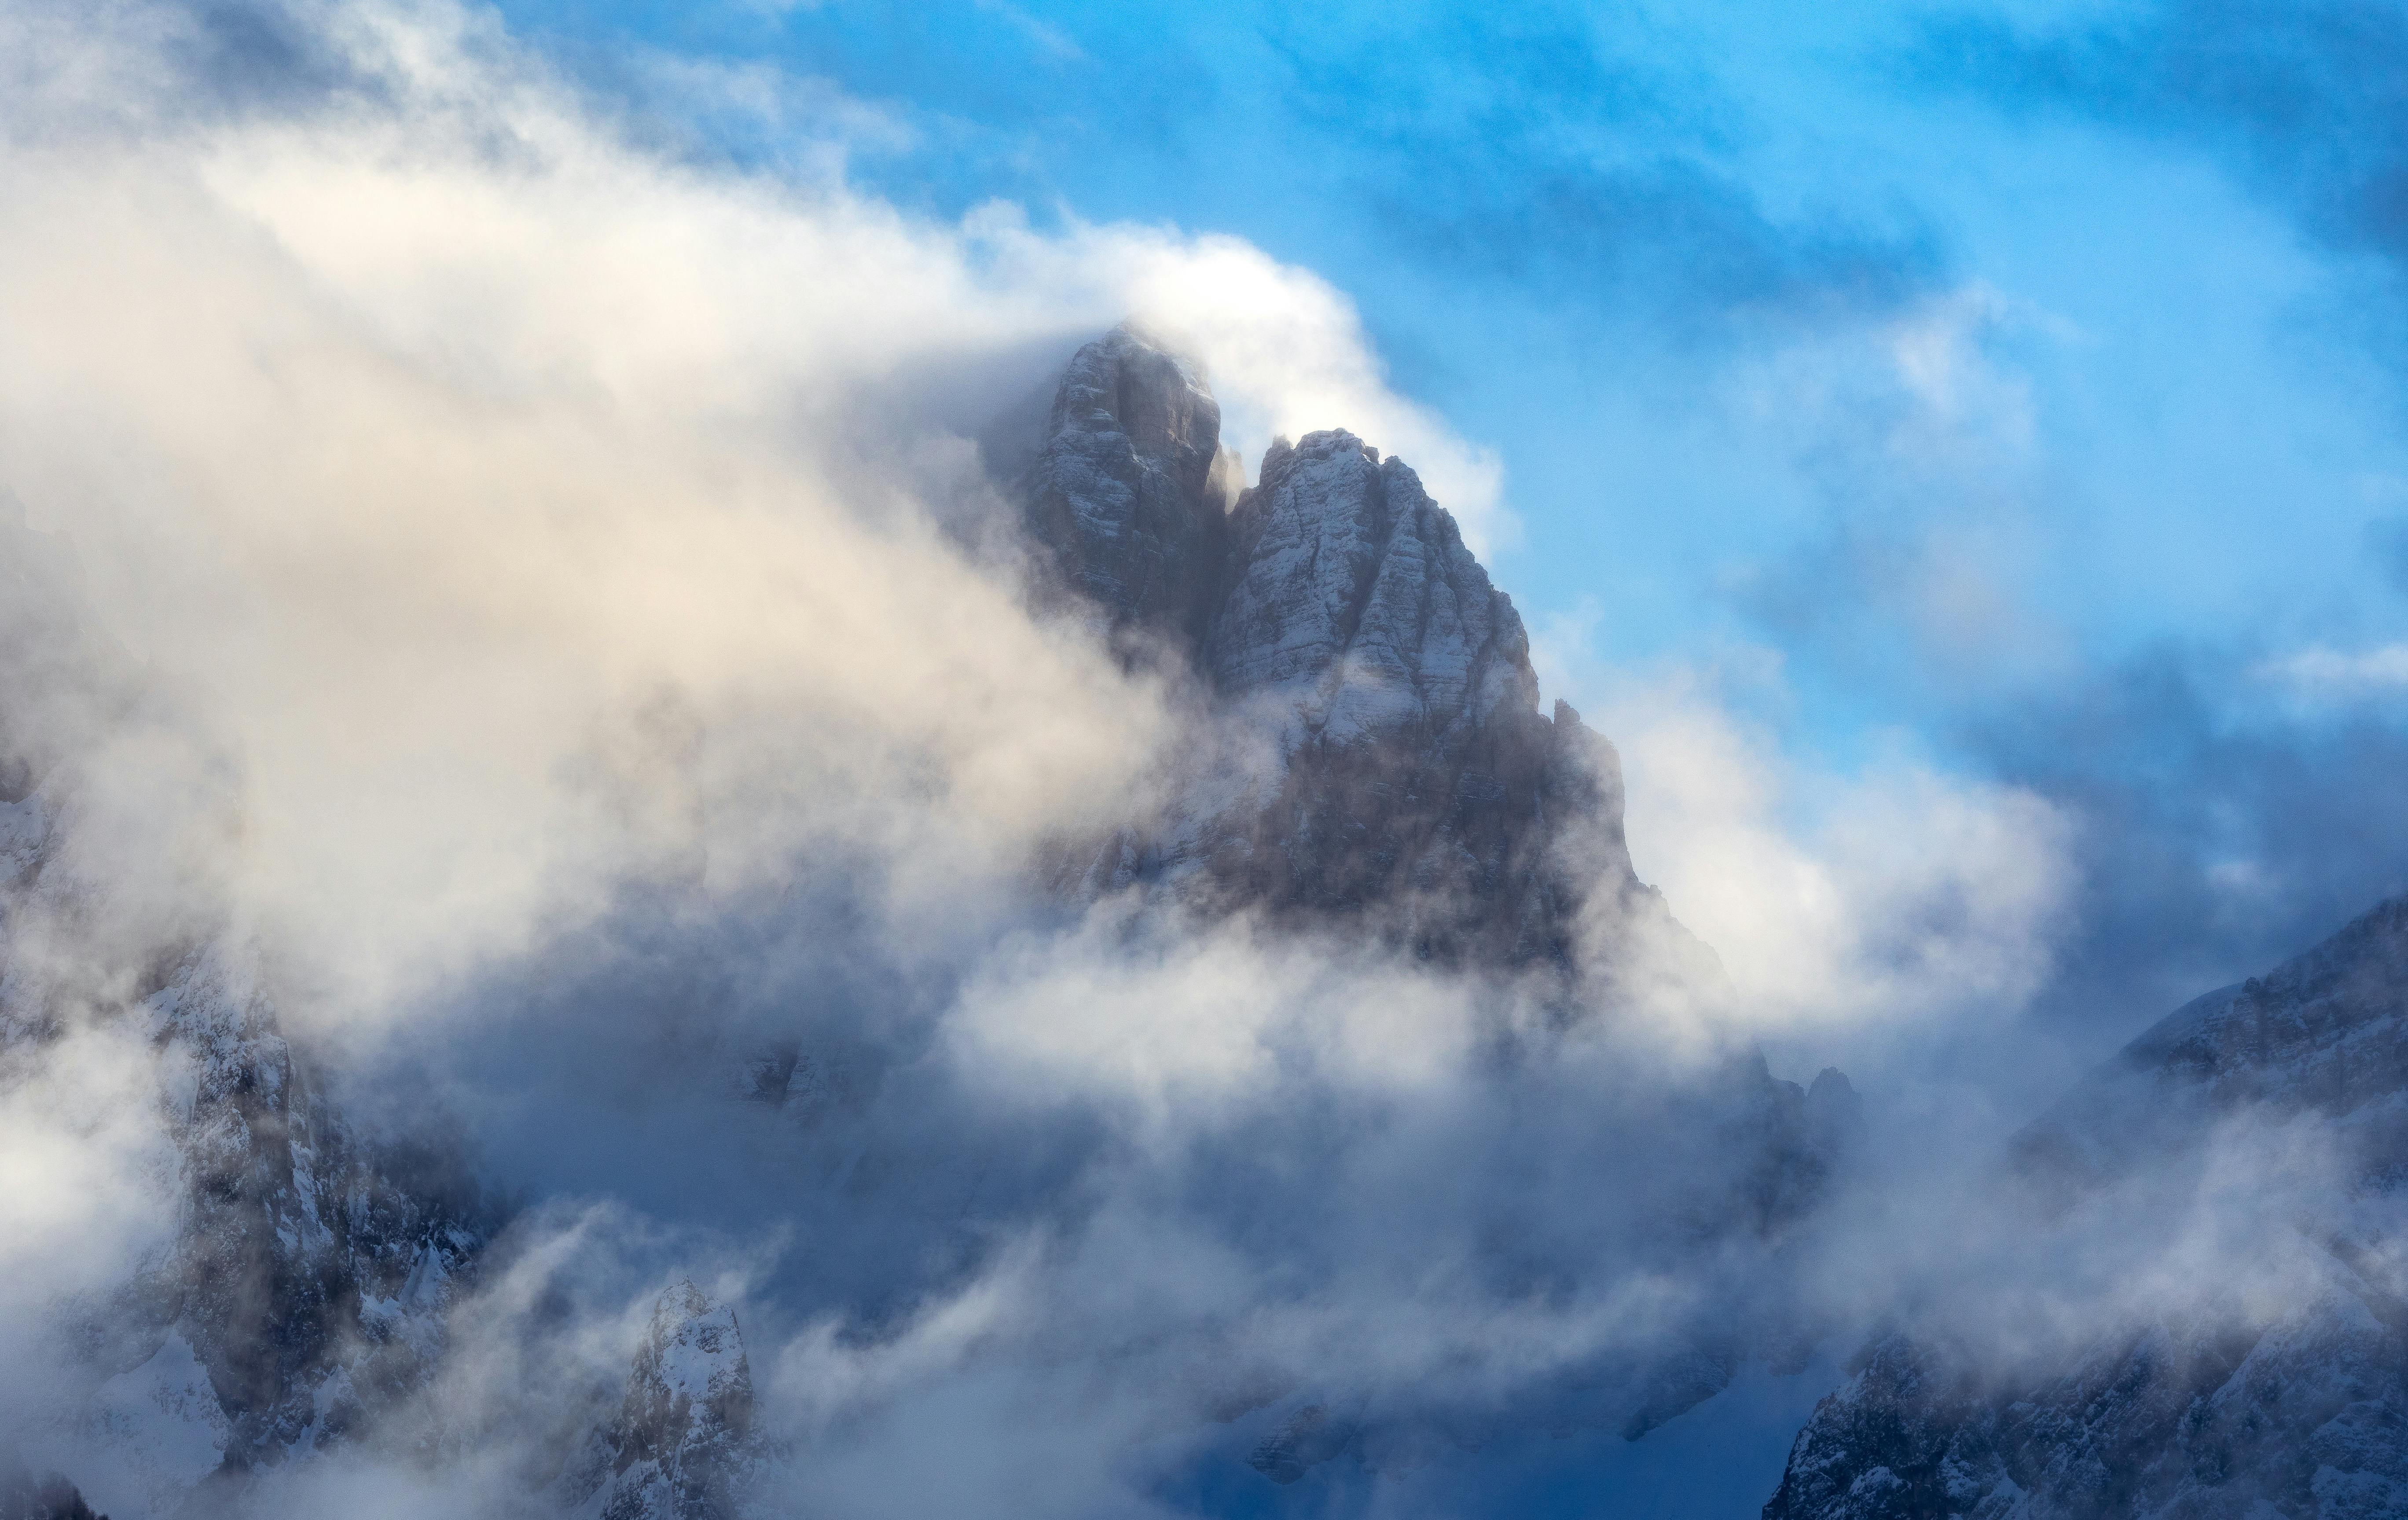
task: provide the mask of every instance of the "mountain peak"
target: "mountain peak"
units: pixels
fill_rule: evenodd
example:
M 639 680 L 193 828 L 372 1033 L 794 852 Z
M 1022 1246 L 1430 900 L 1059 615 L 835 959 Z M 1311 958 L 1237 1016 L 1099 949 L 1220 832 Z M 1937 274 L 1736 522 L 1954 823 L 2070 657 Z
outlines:
M 1024 483 L 1029 524 L 1065 593 L 1082 599 L 1129 658 L 1168 658 L 1230 718 L 1270 739 L 1280 770 L 1236 800 L 1190 798 L 1149 838 L 1118 837 L 1098 846 L 1085 878 L 1095 890 L 1172 880 L 1224 906 L 1374 920 L 1381 935 L 1423 955 L 1509 965 L 1547 958 L 1570 968 L 1574 919 L 1598 890 L 1625 896 L 1637 887 L 1622 841 L 1620 778 L 1614 754 L 1565 704 L 1542 717 L 1523 621 L 1409 465 L 1341 427 L 1273 441 L 1254 486 L 1229 497 L 1236 458 L 1219 445 L 1219 409 L 1198 369 L 1126 325 L 1080 349 L 1059 384 L 1040 453 Z

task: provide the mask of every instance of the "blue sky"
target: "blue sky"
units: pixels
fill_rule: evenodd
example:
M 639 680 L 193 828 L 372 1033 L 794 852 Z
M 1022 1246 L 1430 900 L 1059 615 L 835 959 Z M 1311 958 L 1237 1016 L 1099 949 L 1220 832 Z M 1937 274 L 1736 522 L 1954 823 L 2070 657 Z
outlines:
M 1331 280 L 1358 305 L 1398 386 L 1502 456 L 1521 536 L 1489 556 L 1534 628 L 1584 640 L 1585 669 L 1775 668 L 1730 693 L 1784 750 L 1837 772 L 1903 751 L 1948 773 L 2035 787 L 2082 818 L 2085 928 L 2039 1011 L 2093 1054 L 2207 981 L 2247 975 L 2408 882 L 2408 829 L 2399 824 L 2401 688 L 2381 652 L 2408 639 L 2408 451 L 2403 449 L 2399 269 L 2408 113 L 2385 82 L 2408 50 L 2408 22 L 2388 7 L 2224 4 L 1573 7 L 964 4 L 509 4 L 509 25 L 603 93 L 690 135 L 695 151 L 775 167 L 802 152 L 832 97 L 852 101 L 851 177 L 903 207 L 943 220 L 1002 197 L 1046 222 L 1131 221 L 1236 235 Z M 797 115 L 735 114 L 673 62 L 736 65 L 803 107 Z

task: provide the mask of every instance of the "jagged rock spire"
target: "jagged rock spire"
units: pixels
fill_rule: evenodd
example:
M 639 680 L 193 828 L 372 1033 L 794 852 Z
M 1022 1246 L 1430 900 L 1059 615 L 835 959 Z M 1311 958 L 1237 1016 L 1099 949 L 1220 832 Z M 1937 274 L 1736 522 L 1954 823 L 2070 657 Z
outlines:
M 1078 351 L 1057 391 L 1049 419 L 1047 442 L 1026 482 L 1031 522 L 1039 540 L 1052 551 L 1068 587 L 1093 604 L 1115 630 L 1137 628 L 1192 643 L 1202 636 L 1219 588 L 1227 535 L 1221 476 L 1231 466 L 1219 451 L 1220 408 L 1195 369 L 1125 324 Z
M 1538 693 L 1523 624 L 1509 597 L 1494 589 L 1450 514 L 1431 501 L 1413 470 L 1343 430 L 1311 433 L 1298 444 L 1277 441 L 1264 459 L 1261 483 L 1246 495 L 1232 521 L 1237 575 L 1213 621 L 1206 653 L 1216 686 L 1229 694 L 1292 689 L 1300 717 L 1322 737 L 1349 740 L 1398 730 L 1430 736 L 1484 721 L 1501 708 L 1535 715 Z

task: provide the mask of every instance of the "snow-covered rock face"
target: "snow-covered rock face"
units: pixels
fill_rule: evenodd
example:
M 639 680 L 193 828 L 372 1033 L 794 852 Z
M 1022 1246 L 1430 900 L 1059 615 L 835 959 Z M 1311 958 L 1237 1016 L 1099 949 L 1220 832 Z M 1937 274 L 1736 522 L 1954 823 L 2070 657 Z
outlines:
M 596 1520 L 724 1520 L 739 1513 L 742 1492 L 757 1477 L 765 1457 L 752 1431 L 752 1386 L 740 1332 L 731 1307 L 714 1303 L 688 1281 L 664 1293 L 635 1357 L 623 1404 L 615 1420 L 597 1433 L 564 1479 L 578 1514 Z
M 2013 1163 L 2038 1230 L 2150 1186 L 2194 1187 L 2302 1150 L 2315 1164 L 2301 1184 L 2272 1172 L 2276 1219 L 2262 1240 L 2228 1244 L 2218 1278 L 2268 1257 L 2288 1265 L 2276 1291 L 2247 1292 L 2245 1283 L 2167 1283 L 2160 1306 L 2034 1364 L 2004 1369 L 1949 1341 L 1945 1323 L 1884 1338 L 1861 1353 L 1854 1380 L 1822 1405 L 1798 1439 L 1766 1520 L 1887 1520 L 1911 1516 L 2399 1516 L 2408 1505 L 2408 898 L 2383 905 L 2268 976 L 2196 999 L 2143 1035 L 2016 1139 Z
M 1340 430 L 1273 446 L 1257 482 L 1227 509 L 1217 409 L 1195 371 L 1125 328 L 1082 349 L 1061 384 L 1045 446 L 1025 486 L 1034 537 L 1050 551 L 1061 582 L 1086 595 L 1108 627 L 1148 629 L 1192 675 L 1227 730 L 1254 735 L 1268 764 L 1253 769 L 1216 754 L 1173 790 L 1181 799 L 1155 826 L 1103 840 L 1079 863 L 1088 891 L 1165 883 L 1202 907 L 1265 910 L 1297 922 L 1345 919 L 1418 954 L 1454 963 L 1571 966 L 1575 923 L 1584 903 L 1627 897 L 1655 907 L 1631 872 L 1622 837 L 1618 759 L 1564 704 L 1541 716 L 1524 625 L 1410 467 Z
M 2246 1109 L 2272 1115 L 2320 1114 L 2334 1122 L 2371 1185 L 2408 1181 L 2408 898 L 2380 905 L 2317 947 L 2260 978 L 2202 996 L 2155 1025 L 2082 1083 L 2017 1140 L 2018 1162 L 2033 1181 L 2062 1189 L 2092 1185 L 2190 1143 L 2221 1117 Z
M 2006 1388 L 1899 1338 L 1870 1347 L 1850 1384 L 1824 1404 L 1795 1443 L 1782 1486 L 1765 1511 L 1766 1520 L 1917 1520 L 1953 1514 L 1997 1520 L 2062 1516 L 2395 1516 L 2408 1512 L 2408 1450 L 2403 1450 L 2400 1335 L 2369 1310 L 2371 1284 L 2336 1260 L 2330 1277 L 2271 1324 L 2238 1318 L 2143 1326 L 2102 1344 L 2054 1376 Z

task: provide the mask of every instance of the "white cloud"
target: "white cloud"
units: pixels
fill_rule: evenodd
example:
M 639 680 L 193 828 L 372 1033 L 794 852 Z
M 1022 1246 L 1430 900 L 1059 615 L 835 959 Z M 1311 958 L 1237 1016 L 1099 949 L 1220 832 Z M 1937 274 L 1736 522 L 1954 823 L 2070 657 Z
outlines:
M 171 8 L 12 11 L 9 35 L 54 52 L 62 66 L 10 104 L 0 226 L 0 468 L 36 528 L 63 539 L 107 628 L 176 705 L 219 793 L 148 756 L 83 768 L 89 839 L 127 840 L 115 865 L 199 830 L 239 911 L 316 959 L 336 1001 L 384 1005 L 449 968 L 590 911 L 625 877 L 698 868 L 720 887 L 771 878 L 796 849 L 866 850 L 887 863 L 897 894 L 952 902 L 1009 872 L 1030 838 L 1123 807 L 1168 724 L 1153 697 L 1075 636 L 1038 624 L 930 524 L 985 488 L 922 397 L 929 379 L 1070 344 L 1131 313 L 1195 347 L 1244 439 L 1343 422 L 1413 460 L 1475 531 L 1499 524 L 1495 461 L 1384 387 L 1352 307 L 1324 282 L 1234 239 L 1112 224 L 1042 236 L 1004 207 L 955 225 L 917 220 L 833 180 L 793 182 L 700 168 L 654 155 L 595 118 L 480 14 L 433 5 L 305 7 L 310 40 L 363 85 L 278 113 L 193 114 L 169 60 L 185 22 Z M 240 848 L 219 853 L 229 776 Z
M 1903 455 L 1927 455 L 1979 448 L 2007 455 L 2028 452 L 2035 435 L 2029 379 L 1993 359 L 1985 342 L 2000 330 L 2017 325 L 2043 325 L 2062 334 L 2064 327 L 2026 303 L 2014 301 L 1986 284 L 1978 282 L 1928 298 L 1888 325 L 1883 337 L 1897 381 L 1916 405 L 1899 420 L 1891 446 Z
M 2046 982 L 2074 889 L 2070 820 L 2035 793 L 1944 774 L 1908 758 L 1880 758 L 1856 773 L 1833 773 L 1785 753 L 1763 727 L 1744 717 L 1732 689 L 1779 692 L 1781 665 L 1768 651 L 1739 650 L 1719 667 L 1673 666 L 1646 678 L 1606 671 L 1588 652 L 1589 625 L 1578 615 L 1545 627 L 1534 640 L 1542 677 L 1615 739 L 1625 764 L 1630 847 L 1641 876 L 1663 890 L 1673 915 L 1714 950 L 1728 975 L 1738 1027 L 1762 1033 L 1941 1021 L 1974 1009 L 2016 1009 Z
M 1352 954 L 1329 942 L 1257 933 L 1245 919 L 1211 924 L 1164 916 L 1140 903 L 1107 901 L 1091 911 L 1074 934 L 1023 937 L 982 960 L 953 1015 L 949 1031 L 957 1063 L 976 1079 L 1041 1102 L 1095 1097 L 1128 1106 L 1152 1126 L 1210 1118 L 1225 1104 L 1249 1101 L 1302 1078 L 1396 1093 L 1443 1083 L 1459 1072 L 1478 1035 L 1476 982 L 1450 983 L 1373 952 Z
M 2374 700 L 2408 693 L 2408 644 L 2395 644 L 2349 652 L 2320 646 L 2261 661 L 2252 671 L 2258 680 L 2280 689 L 2298 701 L 2319 706 Z
M 21 1055 L 0 1070 L 0 1359 L 13 1369 L 0 1392 L 0 1426 L 18 1431 L 56 1412 L 47 1406 L 48 1379 L 41 1374 L 65 1348 L 51 1330 L 72 1312 L 94 1313 L 125 1263 L 164 1253 L 172 1231 L 177 1158 L 160 1119 L 156 1061 L 136 1033 L 122 1030 L 72 1030 L 47 1052 L 36 1073 Z

